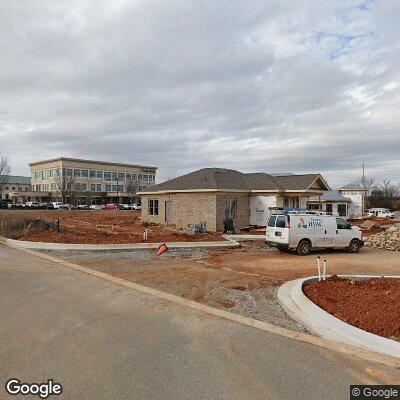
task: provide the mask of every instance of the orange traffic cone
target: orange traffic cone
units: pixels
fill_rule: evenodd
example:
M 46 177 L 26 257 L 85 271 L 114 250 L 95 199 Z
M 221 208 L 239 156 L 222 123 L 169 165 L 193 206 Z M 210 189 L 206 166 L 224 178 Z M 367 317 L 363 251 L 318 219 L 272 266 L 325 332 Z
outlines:
M 168 248 L 165 243 L 161 245 L 160 245 L 158 250 L 156 254 L 156 256 L 159 256 L 165 252 L 168 251 Z

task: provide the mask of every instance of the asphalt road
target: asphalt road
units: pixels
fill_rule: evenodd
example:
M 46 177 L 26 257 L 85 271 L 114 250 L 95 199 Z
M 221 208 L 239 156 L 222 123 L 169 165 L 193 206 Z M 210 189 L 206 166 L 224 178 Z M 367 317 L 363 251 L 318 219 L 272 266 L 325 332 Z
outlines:
M 349 399 L 349 384 L 358 384 L 400 382 L 400 371 L 297 341 L 209 315 L 137 292 L 0 245 L 0 399 L 16 398 L 5 394 L 4 383 L 13 376 L 24 382 L 43 382 L 51 378 L 62 384 L 64 391 L 60 399 L 253 399 L 335 399 Z

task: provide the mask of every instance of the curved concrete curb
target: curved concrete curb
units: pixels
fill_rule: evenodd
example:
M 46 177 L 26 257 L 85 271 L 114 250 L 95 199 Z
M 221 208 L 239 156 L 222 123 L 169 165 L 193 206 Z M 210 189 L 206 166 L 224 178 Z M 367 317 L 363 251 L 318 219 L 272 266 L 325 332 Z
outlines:
M 72 250 L 93 251 L 116 250 L 133 250 L 156 249 L 163 243 L 143 243 L 121 244 L 80 244 L 58 243 L 50 243 L 38 242 L 22 241 L 10 239 L 5 239 L 6 244 L 12 247 L 28 249 L 45 250 Z M 238 247 L 241 245 L 233 240 L 229 239 L 226 241 L 204 242 L 167 242 L 166 244 L 170 249 L 179 248 L 213 248 L 234 247 Z
M 288 314 L 295 320 L 307 327 L 309 331 L 323 338 L 340 342 L 382 354 L 400 358 L 400 342 L 384 338 L 355 327 L 344 322 L 328 313 L 319 307 L 305 296 L 303 292 L 303 285 L 316 281 L 319 277 L 308 277 L 287 282 L 279 288 L 277 296 L 279 302 Z M 379 277 L 381 276 L 340 275 L 343 277 L 354 278 L 359 279 Z M 385 276 L 392 278 L 400 278 L 397 276 Z

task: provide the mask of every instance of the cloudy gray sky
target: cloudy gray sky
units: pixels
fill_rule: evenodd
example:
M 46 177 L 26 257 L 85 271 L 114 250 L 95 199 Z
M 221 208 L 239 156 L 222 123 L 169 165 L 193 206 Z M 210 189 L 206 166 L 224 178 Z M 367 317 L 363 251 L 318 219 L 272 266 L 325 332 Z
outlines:
M 257 0 L 160 0 L 26 1 L 0 0 L 0 151 L 10 158 L 13 174 L 29 174 L 28 162 L 59 156 L 67 156 L 159 166 L 159 181 L 205 166 L 218 166 L 256 172 L 321 172 L 333 186 L 356 179 L 361 173 L 361 164 L 365 161 L 369 175 L 398 182 L 400 177 L 400 2 L 396 0 L 357 1 L 347 0 L 324 1 L 318 0 L 277 1 Z

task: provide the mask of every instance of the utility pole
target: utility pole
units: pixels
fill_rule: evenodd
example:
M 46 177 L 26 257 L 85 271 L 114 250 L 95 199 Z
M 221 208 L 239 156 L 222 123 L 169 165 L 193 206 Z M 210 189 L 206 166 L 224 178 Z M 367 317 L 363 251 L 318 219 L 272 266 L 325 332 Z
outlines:
M 362 168 L 362 182 L 364 189 L 365 187 L 365 165 L 363 161 Z
M 118 175 L 116 179 L 117 183 L 117 204 L 119 204 L 119 180 Z

